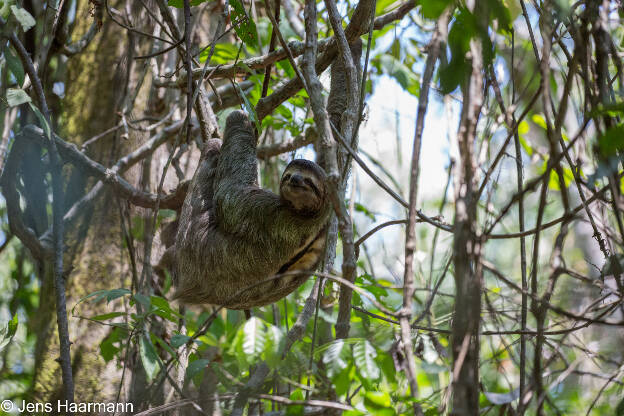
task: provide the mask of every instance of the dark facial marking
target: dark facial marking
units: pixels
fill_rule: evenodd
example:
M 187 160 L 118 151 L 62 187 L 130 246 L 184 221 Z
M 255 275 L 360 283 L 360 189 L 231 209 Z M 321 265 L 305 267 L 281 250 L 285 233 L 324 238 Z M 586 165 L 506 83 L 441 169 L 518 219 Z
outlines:
M 311 179 L 306 177 L 305 179 L 304 177 L 304 182 L 308 185 L 317 196 L 318 197 L 320 198 L 321 194 L 320 195 L 320 191 L 316 185 Z

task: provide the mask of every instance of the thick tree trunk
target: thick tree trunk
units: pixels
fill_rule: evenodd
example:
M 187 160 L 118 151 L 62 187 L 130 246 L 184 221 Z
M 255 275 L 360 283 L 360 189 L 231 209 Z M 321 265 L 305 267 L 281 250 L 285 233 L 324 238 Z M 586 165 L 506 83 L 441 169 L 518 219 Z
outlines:
M 67 304 L 73 368 L 77 402 L 115 402 L 121 378 L 121 364 L 115 358 L 106 364 L 100 353 L 100 343 L 110 332 L 110 327 L 72 316 L 70 311 L 82 297 L 97 290 L 131 286 L 131 275 L 126 267 L 127 251 L 122 245 L 119 210 L 115 197 L 107 191 L 80 218 L 73 227 L 66 231 L 65 243 L 69 250 L 67 266 Z M 68 60 L 64 103 L 58 133 L 65 139 L 78 145 L 117 124 L 128 93 L 132 93 L 137 83 L 137 69 L 129 54 L 135 53 L 132 39 L 125 30 L 108 20 L 105 13 L 104 25 L 86 50 Z M 37 329 L 36 370 L 33 396 L 42 401 L 59 399 L 62 389 L 59 366 L 56 360 L 59 354 L 58 336 L 55 322 L 53 281 L 51 267 L 42 267 L 39 320 L 35 324 Z M 107 167 L 144 140 L 147 133 L 130 131 L 128 140 L 121 139 L 122 129 L 89 146 L 88 155 Z M 75 201 L 79 200 L 93 183 L 83 172 L 75 169 L 65 173 L 67 184 L 65 205 L 68 209 Z M 76 310 L 77 315 L 88 317 L 114 310 L 122 310 L 121 301 L 109 304 L 84 302 Z M 80 37 L 91 25 L 89 14 L 91 3 L 84 0 L 77 8 L 74 38 Z M 143 113 L 146 105 L 146 89 L 142 88 L 133 112 Z M 139 172 L 131 170 L 124 176 L 135 184 Z M 130 401 L 131 397 L 126 397 L 122 388 L 120 402 Z M 124 386 L 128 385 L 129 375 L 126 371 Z M 141 364 L 136 356 L 131 362 Z

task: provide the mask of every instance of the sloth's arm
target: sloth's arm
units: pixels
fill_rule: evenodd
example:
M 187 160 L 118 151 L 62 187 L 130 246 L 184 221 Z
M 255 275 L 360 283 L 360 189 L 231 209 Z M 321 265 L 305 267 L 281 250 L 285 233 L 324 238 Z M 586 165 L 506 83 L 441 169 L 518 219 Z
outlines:
M 244 237 L 250 241 L 254 241 L 266 238 L 279 239 L 294 237 L 299 238 L 299 234 L 305 234 L 298 224 L 297 219 L 289 209 L 281 203 L 279 197 L 272 192 L 257 187 L 257 168 L 256 141 L 251 124 L 246 114 L 241 111 L 236 111 L 228 116 L 215 182 L 215 212 L 219 229 L 227 235 L 238 237 Z
M 257 184 L 257 174 L 256 139 L 250 122 L 246 114 L 241 111 L 234 111 L 227 118 L 220 158 L 217 168 L 215 180 L 215 193 L 222 193 L 227 192 L 232 188 L 240 188 L 249 187 Z

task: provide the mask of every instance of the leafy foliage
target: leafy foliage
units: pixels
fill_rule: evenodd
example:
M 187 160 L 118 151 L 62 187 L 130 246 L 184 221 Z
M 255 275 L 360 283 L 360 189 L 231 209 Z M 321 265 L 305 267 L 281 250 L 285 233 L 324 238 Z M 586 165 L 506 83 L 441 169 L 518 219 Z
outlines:
M 360 147 L 371 167 L 404 198 L 408 191 L 406 161 L 411 149 L 401 125 L 415 114 L 429 42 L 437 20 L 446 9 L 451 13 L 448 35 L 433 83 L 423 139 L 423 157 L 431 156 L 431 142 L 440 143 L 445 162 L 455 153 L 453 133 L 441 128 L 456 121 L 464 96 L 461 87 L 471 74 L 470 42 L 477 39 L 483 50 L 485 97 L 473 152 L 477 155 L 478 211 L 474 223 L 482 243 L 484 272 L 479 367 L 479 398 L 483 413 L 512 414 L 519 403 L 521 269 L 536 274 L 528 309 L 526 360 L 539 340 L 535 328 L 545 328 L 544 358 L 544 414 L 590 413 L 624 415 L 621 382 L 620 334 L 616 331 L 595 330 L 590 318 L 576 318 L 578 305 L 596 305 L 598 320 L 614 319 L 600 314 L 617 311 L 622 282 L 621 205 L 623 189 L 624 129 L 620 61 L 624 28 L 613 23 L 623 11 L 613 3 L 605 30 L 614 41 L 606 56 L 597 56 L 595 35 L 601 26 L 591 23 L 590 39 L 580 45 L 577 30 L 598 14 L 590 2 L 572 7 L 565 2 L 541 3 L 538 9 L 528 2 L 528 16 L 538 47 L 535 52 L 520 5 L 508 0 L 484 0 L 485 15 L 468 8 L 470 2 L 421 0 L 409 16 L 361 36 L 371 47 L 364 97 L 371 109 L 362 120 L 361 139 L 376 136 Z M 426 415 L 446 414 L 454 365 L 451 349 L 456 283 L 453 241 L 453 200 L 457 184 L 453 175 L 447 196 L 430 185 L 437 179 L 422 166 L 417 208 L 422 215 L 416 227 L 415 279 L 417 288 L 410 313 L 412 331 L 406 346 L 396 321 L 403 306 L 404 235 L 379 232 L 381 243 L 366 240 L 359 248 L 348 339 L 335 339 L 340 285 L 326 281 L 316 314 L 303 328 L 295 327 L 313 287 L 312 279 L 283 301 L 254 311 L 252 318 L 207 306 L 182 308 L 171 302 L 171 276 L 138 278 L 151 234 L 177 215 L 174 210 L 159 210 L 154 227 L 149 227 L 143 208 L 130 207 L 121 227 L 125 239 L 114 259 L 120 267 L 82 269 L 80 253 L 67 278 L 98 283 L 70 294 L 70 323 L 103 329 L 93 346 L 108 371 L 143 371 L 147 391 L 165 385 L 176 370 L 185 377 L 181 389 L 196 394 L 207 382 L 221 398 L 219 404 L 227 410 L 260 365 L 266 364 L 270 372 L 261 387 L 266 396 L 250 395 L 250 407 L 292 415 L 305 413 L 312 398 L 351 408 L 345 415 L 411 415 L 418 404 Z M 215 91 L 233 84 L 237 101 L 251 117 L 262 145 L 271 146 L 306 134 L 314 125 L 308 94 L 303 90 L 289 96 L 261 121 L 255 107 L 263 97 L 264 69 L 252 70 L 245 60 L 268 52 L 273 29 L 260 4 L 233 0 L 223 3 L 191 0 L 197 39 L 212 39 L 214 33 L 203 29 L 202 11 L 227 8 L 226 31 L 211 56 L 210 67 L 234 64 L 239 70 L 234 78 L 207 90 L 211 103 L 221 103 Z M 0 233 L 3 238 L 0 266 L 0 395 L 13 398 L 28 397 L 35 387 L 33 351 L 42 343 L 39 311 L 51 292 L 43 267 L 11 234 L 5 200 L 0 198 Z M 39 124 L 49 136 L 71 125 L 63 109 L 71 100 L 53 94 L 55 83 L 69 83 L 68 64 L 73 58 L 58 52 L 69 45 L 53 45 L 51 58 L 39 68 L 54 115 L 50 126 L 39 108 L 16 48 L 5 42 L 0 61 L 2 108 L 16 119 L 0 148 L 9 150 L 24 122 Z M 347 197 L 356 239 L 385 220 L 404 220 L 406 211 L 380 191 L 358 168 Z M 126 94 L 107 128 L 137 132 L 132 143 L 168 124 L 140 125 L 140 112 L 151 124 L 158 105 L 174 108 L 186 92 L 170 88 L 144 98 L 139 84 L 106 86 L 113 91 L 126 89 L 150 104 L 149 112 L 133 108 Z M 58 39 L 49 32 L 49 17 L 34 15 L 12 1 L 3 1 L 0 13 L 15 33 L 36 34 L 35 50 L 69 34 L 88 13 L 70 12 Z M 524 231 L 530 268 L 521 264 L 518 241 L 504 236 L 518 231 L 516 163 L 522 161 L 524 217 L 528 231 L 536 225 L 539 184 L 547 184 L 539 234 Z M 178 77 L 180 52 L 174 47 L 139 65 L 120 64 L 135 82 L 137 70 L 177 63 L 171 77 Z M 288 80 L 297 76 L 289 60 L 272 61 L 265 97 L 274 93 Z M 542 82 L 540 62 L 534 62 L 534 53 L 541 55 L 547 18 L 555 21 L 548 79 Z M 276 186 L 287 156 L 262 161 L 262 181 L 268 186 Z M 30 222 L 34 205 L 29 195 L 30 172 L 20 172 L 18 205 Z M 124 16 L 133 24 L 136 50 L 147 50 L 150 30 L 133 16 Z M 105 160 L 127 144 L 116 136 L 100 141 L 97 160 Z M 406 351 L 415 355 L 419 395 L 414 399 L 406 372 Z M 283 8 L 279 28 L 286 41 L 303 40 Z M 573 164 L 564 159 L 553 169 L 552 138 L 569 147 Z M 332 34 L 323 2 L 317 4 L 320 39 Z M 375 18 L 398 10 L 395 0 L 375 1 Z M 345 23 L 352 19 L 358 2 L 338 2 Z M 174 162 L 179 178 L 195 165 L 187 156 Z M 570 108 L 557 132 L 552 124 L 565 99 Z M 562 224 L 569 236 L 561 252 L 543 247 L 564 235 Z M 590 235 L 575 226 L 580 218 L 591 225 L 588 214 L 598 226 Z M 66 165 L 67 189 L 83 174 Z M 205 64 L 213 45 L 203 45 L 194 58 Z M 605 72 L 607 97 L 601 96 L 596 67 Z M 338 242 L 333 274 L 339 274 L 344 247 Z M 49 158 L 45 149 L 36 149 L 36 160 L 47 170 Z M 389 83 L 401 90 L 401 97 L 390 97 L 381 89 Z M 538 325 L 540 299 L 552 285 L 553 291 L 543 298 L 545 320 Z M 572 65 L 577 65 L 568 98 L 564 89 Z M 50 217 L 49 193 L 43 192 L 43 211 Z M 563 195 L 568 195 L 570 210 L 560 215 Z M 313 153 L 310 146 L 291 152 L 296 157 Z M 538 88 L 549 88 L 549 93 L 528 101 Z M 497 238 L 480 233 L 495 223 Z M 295 20 L 301 18 L 301 3 L 293 2 Z M 602 238 L 609 249 L 593 257 Z M 183 0 L 167 0 L 170 7 L 183 9 Z M 171 47 L 153 42 L 153 52 Z M 75 237 L 73 228 L 66 237 L 69 246 Z M 227 111 L 215 111 L 221 123 Z M 40 183 L 51 183 L 46 170 Z M 386 107 L 397 98 L 398 108 Z M 68 205 L 79 196 L 67 195 Z M 453 139 L 446 149 L 445 135 Z M 586 200 L 580 205 L 579 188 Z M 592 297 L 599 289 L 602 300 Z M 492 90 L 498 84 L 500 98 Z M 85 97 L 85 109 L 93 104 Z

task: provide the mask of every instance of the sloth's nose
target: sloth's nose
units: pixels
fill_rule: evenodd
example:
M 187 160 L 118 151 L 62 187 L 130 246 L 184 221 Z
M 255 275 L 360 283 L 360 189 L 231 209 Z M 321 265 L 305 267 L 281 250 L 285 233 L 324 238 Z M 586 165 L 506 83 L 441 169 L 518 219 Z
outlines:
M 304 179 L 302 175 L 297 174 L 293 174 L 290 179 L 290 183 L 293 185 L 298 186 L 304 186 Z

